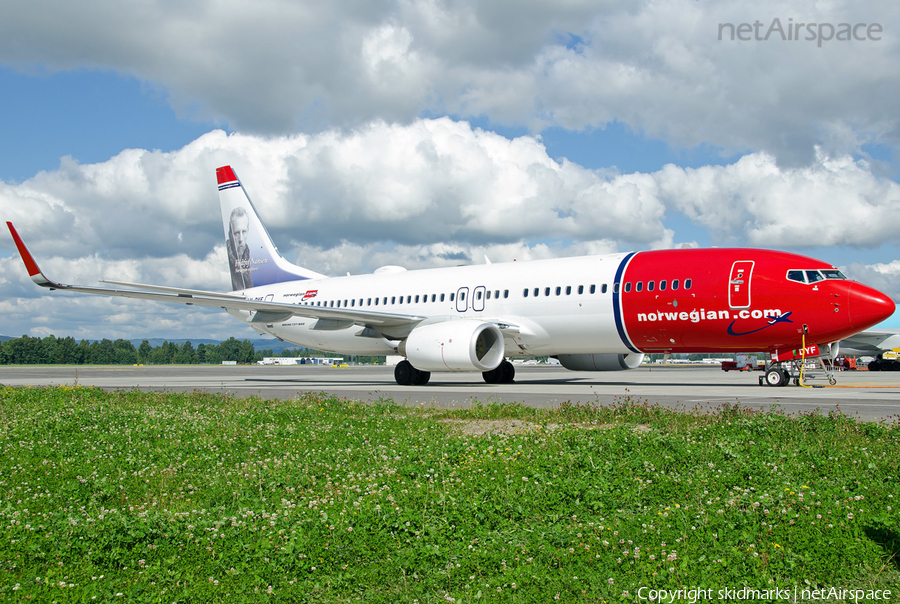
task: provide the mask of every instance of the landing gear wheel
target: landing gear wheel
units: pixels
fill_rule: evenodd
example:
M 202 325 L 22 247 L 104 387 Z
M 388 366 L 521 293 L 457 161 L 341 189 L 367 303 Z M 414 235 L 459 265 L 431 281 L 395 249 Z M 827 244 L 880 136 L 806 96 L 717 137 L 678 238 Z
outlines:
M 502 375 L 502 362 L 500 366 L 499 364 L 495 369 L 483 372 L 482 373 L 484 381 L 489 384 L 496 384 L 501 383 Z
M 485 382 L 490 384 L 511 383 L 514 381 L 515 373 L 515 367 L 507 360 L 505 360 L 493 370 L 483 372 L 483 378 Z
M 402 360 L 395 368 L 394 373 L 395 380 L 398 385 L 413 385 L 419 372 L 406 360 Z
M 766 385 L 774 387 L 784 386 L 788 382 L 789 378 L 784 370 L 776 367 L 777 368 L 772 368 L 766 371 L 765 376 L 765 381 Z
M 791 373 L 786 369 L 782 368 L 781 370 L 784 376 L 784 379 L 781 385 L 782 386 L 787 386 L 790 384 L 791 378 Z M 798 379 L 798 384 L 799 382 L 799 376 Z
M 511 362 L 504 360 L 499 367 L 501 370 L 501 383 L 509 384 L 514 382 L 515 374 L 515 369 Z
M 431 372 L 415 370 L 416 374 L 415 378 L 413 382 L 414 385 L 424 385 L 428 383 L 430 379 Z

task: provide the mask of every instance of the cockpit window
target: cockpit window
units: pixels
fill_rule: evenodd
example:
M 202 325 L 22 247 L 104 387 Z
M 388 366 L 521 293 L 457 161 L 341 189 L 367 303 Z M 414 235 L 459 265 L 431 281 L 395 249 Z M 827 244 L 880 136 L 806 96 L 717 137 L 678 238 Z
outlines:
M 800 283 L 815 283 L 824 280 L 846 280 L 847 278 L 839 269 L 823 269 L 819 270 L 788 270 L 786 279 Z
M 815 283 L 819 281 L 824 280 L 824 278 L 819 271 L 815 270 L 805 270 L 807 278 L 809 283 Z
M 801 270 L 789 270 L 787 274 L 787 279 L 793 281 L 801 283 L 806 283 L 804 272 Z

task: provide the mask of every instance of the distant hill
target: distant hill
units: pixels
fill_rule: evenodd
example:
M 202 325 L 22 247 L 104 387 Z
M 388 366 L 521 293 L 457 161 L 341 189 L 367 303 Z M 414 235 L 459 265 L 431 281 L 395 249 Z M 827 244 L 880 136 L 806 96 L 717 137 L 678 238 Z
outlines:
M 9 340 L 14 339 L 13 337 L 5 336 L 0 335 L 0 342 L 8 341 Z

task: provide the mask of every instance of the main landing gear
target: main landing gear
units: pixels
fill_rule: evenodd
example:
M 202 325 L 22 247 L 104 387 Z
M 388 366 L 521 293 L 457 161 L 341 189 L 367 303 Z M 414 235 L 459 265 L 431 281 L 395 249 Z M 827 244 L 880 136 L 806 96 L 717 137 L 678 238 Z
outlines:
M 424 385 L 428 383 L 431 373 L 426 371 L 421 371 L 414 368 L 408 360 L 403 360 L 395 366 L 394 377 L 398 385 Z
M 428 383 L 431 375 L 431 372 L 418 370 L 407 360 L 403 360 L 395 366 L 394 374 L 395 380 L 398 385 L 424 385 Z M 498 367 L 493 370 L 482 373 L 485 382 L 493 384 L 506 383 L 510 383 L 514 382 L 515 372 L 514 366 L 508 360 L 504 360 Z
M 508 383 L 513 383 L 515 375 L 515 368 L 508 360 L 504 360 L 497 368 L 482 373 L 484 381 L 489 384 Z

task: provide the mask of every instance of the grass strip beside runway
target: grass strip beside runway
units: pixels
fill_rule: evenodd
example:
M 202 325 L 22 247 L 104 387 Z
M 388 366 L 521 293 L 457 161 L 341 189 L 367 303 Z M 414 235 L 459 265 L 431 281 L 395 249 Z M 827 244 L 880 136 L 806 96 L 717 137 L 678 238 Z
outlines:
M 816 586 L 900 591 L 900 426 L 864 423 L 837 414 L 790 417 L 727 406 L 712 414 L 676 412 L 626 398 L 611 407 L 566 404 L 550 411 L 509 404 L 481 404 L 455 411 L 401 407 L 390 401 L 366 404 L 313 394 L 279 402 L 204 393 L 107 392 L 92 388 L 0 388 L 0 601 L 250 602 L 538 602 L 556 598 L 568 602 L 637 601 L 640 588 L 767 589 Z

